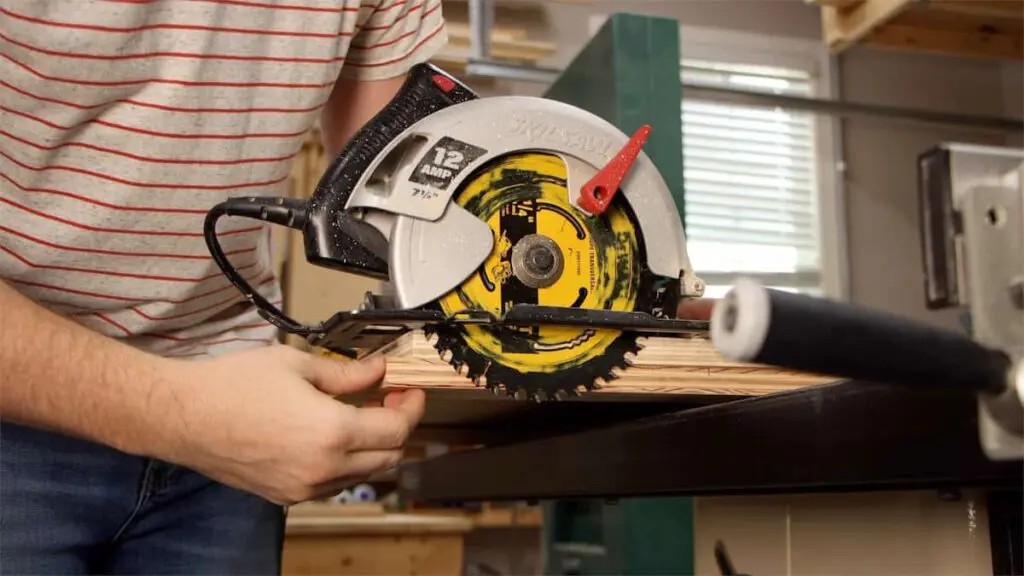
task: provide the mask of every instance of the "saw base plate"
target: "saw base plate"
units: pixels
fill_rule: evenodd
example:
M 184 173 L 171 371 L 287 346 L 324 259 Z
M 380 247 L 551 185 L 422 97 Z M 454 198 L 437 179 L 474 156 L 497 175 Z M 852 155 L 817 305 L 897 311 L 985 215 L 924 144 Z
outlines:
M 559 326 L 598 329 L 613 329 L 631 333 L 638 337 L 649 336 L 706 337 L 709 329 L 708 322 L 662 318 L 647 313 L 600 310 L 521 304 L 512 307 L 504 316 L 498 317 L 484 310 L 468 310 L 448 318 L 442 310 L 426 309 L 382 309 L 366 307 L 352 311 L 338 312 L 322 325 L 322 329 L 306 338 L 310 344 L 352 358 L 363 358 L 384 352 L 399 338 L 410 331 L 440 326 L 475 325 L 516 328 L 540 326 Z

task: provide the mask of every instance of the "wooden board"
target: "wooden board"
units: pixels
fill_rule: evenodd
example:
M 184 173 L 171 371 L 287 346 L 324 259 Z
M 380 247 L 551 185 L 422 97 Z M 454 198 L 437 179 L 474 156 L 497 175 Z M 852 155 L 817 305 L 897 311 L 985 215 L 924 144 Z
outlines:
M 626 395 L 715 395 L 738 396 L 761 395 L 829 382 L 836 378 L 765 366 L 747 364 L 728 361 L 715 351 L 709 340 L 702 339 L 650 338 L 644 341 L 645 346 L 637 356 L 632 367 L 619 373 L 620 377 L 602 385 L 601 389 L 586 394 L 583 399 Z M 431 343 L 419 331 L 404 336 L 399 346 L 389 354 L 387 383 L 389 387 L 472 392 L 481 390 L 463 375 L 456 373 L 453 367 L 443 361 Z
M 287 517 L 282 564 L 282 574 L 378 575 L 423 574 L 461 575 L 465 534 L 472 530 L 474 524 L 471 518 L 442 515 L 412 514 L 387 514 L 378 506 L 305 503 L 290 508 Z
M 931 0 L 927 3 L 913 0 L 857 0 L 850 2 L 831 0 L 809 0 L 821 6 L 824 39 L 831 50 L 837 53 L 857 44 L 879 48 L 945 55 L 1013 60 L 1024 59 L 1024 0 Z
M 420 576 L 433 575 L 458 576 L 463 574 L 464 542 L 462 535 L 402 536 L 391 537 L 347 535 L 305 535 L 301 536 L 286 536 L 283 552 L 281 573 L 286 576 L 298 575 L 353 576 Z

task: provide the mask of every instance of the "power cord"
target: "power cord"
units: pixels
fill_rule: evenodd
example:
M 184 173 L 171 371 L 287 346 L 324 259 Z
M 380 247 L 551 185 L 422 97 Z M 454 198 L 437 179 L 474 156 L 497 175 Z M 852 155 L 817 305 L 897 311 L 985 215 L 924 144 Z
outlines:
M 320 328 L 307 326 L 289 317 L 258 293 L 238 272 L 228 259 L 223 250 L 216 235 L 216 224 L 222 216 L 234 216 L 261 220 L 299 230 L 304 229 L 307 219 L 305 200 L 281 197 L 238 197 L 229 199 L 215 206 L 207 213 L 204 223 L 204 238 L 214 260 L 229 280 L 249 301 L 255 305 L 260 316 L 277 327 L 299 335 L 305 336 L 322 332 Z

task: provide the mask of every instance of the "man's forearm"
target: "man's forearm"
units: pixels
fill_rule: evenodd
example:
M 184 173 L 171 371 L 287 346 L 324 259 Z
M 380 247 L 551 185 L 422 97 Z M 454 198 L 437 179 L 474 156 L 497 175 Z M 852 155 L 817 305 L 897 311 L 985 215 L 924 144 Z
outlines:
M 0 416 L 5 420 L 56 431 L 112 446 L 127 452 L 151 456 L 152 448 L 172 440 L 162 432 L 167 428 L 155 420 L 169 417 L 166 410 L 161 411 L 160 403 L 166 402 L 172 384 L 169 377 L 173 361 L 148 354 L 87 329 L 40 306 L 16 291 L 7 283 L 0 281 L 0 308 L 3 312 L 3 320 L 0 324 Z
M 391 101 L 404 82 L 404 77 L 373 81 L 357 81 L 340 77 L 321 113 L 321 131 L 326 153 L 329 158 L 333 158 L 359 129 Z

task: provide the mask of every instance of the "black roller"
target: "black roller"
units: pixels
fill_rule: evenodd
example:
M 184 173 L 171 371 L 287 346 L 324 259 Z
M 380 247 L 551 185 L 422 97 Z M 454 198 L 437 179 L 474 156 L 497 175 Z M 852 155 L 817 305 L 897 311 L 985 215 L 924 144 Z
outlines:
M 711 322 L 713 344 L 723 355 L 736 360 L 777 366 L 853 379 L 931 387 L 950 387 L 998 393 L 1007 386 L 1010 361 L 1005 354 L 983 347 L 966 336 L 913 321 L 891 314 L 830 300 L 765 288 L 756 282 L 743 279 L 715 307 Z

